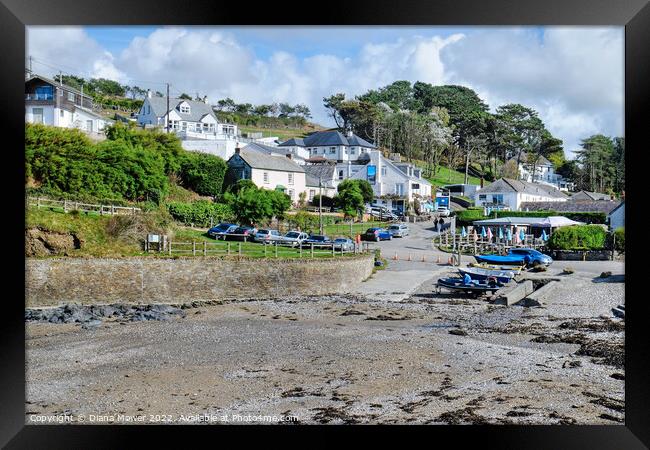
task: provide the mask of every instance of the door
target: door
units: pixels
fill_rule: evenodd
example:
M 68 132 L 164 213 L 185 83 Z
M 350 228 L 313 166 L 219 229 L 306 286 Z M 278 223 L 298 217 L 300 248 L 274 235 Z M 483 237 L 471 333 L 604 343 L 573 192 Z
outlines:
M 86 128 L 88 132 L 93 132 L 93 120 L 87 120 L 86 123 L 87 123 Z
M 32 111 L 33 119 L 33 123 L 43 124 L 43 108 L 33 108 Z

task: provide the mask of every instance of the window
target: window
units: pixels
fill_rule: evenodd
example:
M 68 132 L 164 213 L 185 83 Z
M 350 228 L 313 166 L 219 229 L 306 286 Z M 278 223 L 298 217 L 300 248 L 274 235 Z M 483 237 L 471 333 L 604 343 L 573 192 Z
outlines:
M 52 100 L 53 98 L 53 90 L 52 86 L 40 86 L 36 88 L 34 98 L 36 100 Z
M 64 115 L 64 110 L 60 110 L 60 117 L 63 118 L 64 118 L 65 114 Z
M 479 194 L 479 200 L 482 201 L 486 201 L 487 196 L 484 194 Z
M 151 114 L 151 109 L 150 105 L 148 106 L 147 107 L 147 114 Z
M 293 185 L 294 183 L 294 175 L 293 173 L 289 173 L 288 176 L 288 183 L 289 185 Z
M 404 194 L 404 185 L 401 183 L 397 183 L 395 186 L 395 194 L 400 196 Z
M 189 114 L 190 112 L 190 107 L 187 105 L 181 105 L 180 108 L 180 112 L 182 113 Z
M 269 183 L 269 176 L 268 172 L 263 172 L 263 181 L 266 185 L 267 184 Z
M 68 100 L 73 102 L 75 101 L 75 97 L 74 93 L 70 92 L 68 92 Z
M 43 108 L 32 108 L 33 122 L 34 123 L 38 123 L 42 124 L 43 122 Z
M 315 190 L 310 190 L 309 193 L 309 201 L 312 201 L 314 199 L 315 195 Z
M 293 199 L 294 195 L 294 190 L 290 189 L 287 190 L 287 195 L 291 198 Z
M 329 151 L 330 154 L 334 154 L 336 153 L 336 149 L 335 147 L 331 147 Z
M 386 167 L 382 167 L 381 171 L 381 175 L 383 176 L 387 175 L 387 169 Z
M 344 172 L 343 170 L 339 170 L 339 180 L 342 180 L 344 177 Z
M 355 149 L 353 148 L 350 149 L 350 154 L 353 155 L 357 154 L 356 153 Z
M 494 194 L 492 195 L 493 201 L 493 203 L 498 204 L 503 204 L 503 195 L 501 194 Z
M 420 186 L 418 183 L 412 183 L 412 189 L 417 190 L 419 190 Z

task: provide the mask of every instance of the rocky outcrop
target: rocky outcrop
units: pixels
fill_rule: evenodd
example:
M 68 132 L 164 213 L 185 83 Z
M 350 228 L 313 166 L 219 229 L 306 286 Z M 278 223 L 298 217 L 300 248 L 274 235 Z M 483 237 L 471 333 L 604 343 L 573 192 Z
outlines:
M 69 256 L 70 251 L 81 248 L 82 244 L 82 240 L 74 233 L 63 233 L 51 231 L 36 227 L 25 229 L 25 256 L 30 257 L 59 256 Z

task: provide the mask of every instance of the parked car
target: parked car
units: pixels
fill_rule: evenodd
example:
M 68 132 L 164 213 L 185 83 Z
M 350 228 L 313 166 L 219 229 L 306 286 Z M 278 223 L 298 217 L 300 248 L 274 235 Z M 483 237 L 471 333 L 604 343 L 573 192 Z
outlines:
M 247 226 L 240 226 L 225 235 L 225 240 L 243 240 L 248 241 L 252 240 L 257 230 L 256 228 Z
M 269 243 L 277 242 L 282 240 L 282 234 L 278 230 L 268 229 L 259 229 L 253 236 L 253 241 L 266 244 Z
M 447 217 L 449 217 L 451 213 L 450 209 L 442 206 L 437 208 L 435 213 L 440 216 Z
M 381 240 L 392 240 L 392 236 L 390 232 L 386 229 L 373 227 L 368 229 L 363 235 L 361 235 L 362 240 L 371 241 L 375 241 L 377 242 Z
M 221 223 L 213 227 L 208 230 L 208 235 L 216 239 L 224 238 L 226 234 L 235 230 L 239 226 L 235 224 L 225 223 Z
M 321 246 L 325 245 L 329 247 L 332 242 L 328 236 L 324 235 L 312 235 L 305 239 L 299 245 L 309 247 L 313 244 L 315 246 Z
M 309 238 L 309 236 L 307 233 L 296 231 L 288 231 L 282 238 L 280 242 L 287 245 L 296 246 L 300 245 L 303 241 Z
M 372 217 L 378 218 L 381 220 L 398 220 L 398 216 L 384 208 L 385 209 L 377 208 L 371 208 L 370 213 Z
M 388 228 L 389 234 L 390 232 L 393 237 L 404 237 L 408 235 L 409 235 L 409 229 L 408 225 L 401 223 L 399 224 L 394 224 L 389 226 Z
M 355 247 L 355 245 L 354 241 L 348 238 L 338 238 L 333 241 L 334 247 L 335 250 L 340 251 L 354 251 Z

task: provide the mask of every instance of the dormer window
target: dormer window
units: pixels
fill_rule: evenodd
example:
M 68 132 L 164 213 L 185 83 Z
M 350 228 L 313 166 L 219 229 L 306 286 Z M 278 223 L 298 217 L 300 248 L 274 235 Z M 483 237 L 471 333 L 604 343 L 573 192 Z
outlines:
M 181 113 L 188 114 L 190 113 L 190 107 L 187 103 L 183 103 L 179 106 L 179 110 Z

